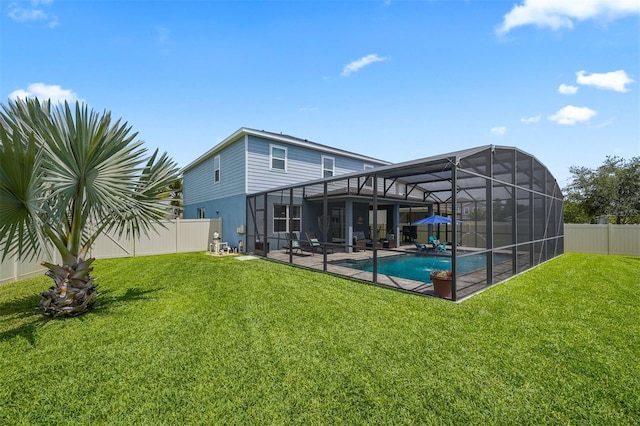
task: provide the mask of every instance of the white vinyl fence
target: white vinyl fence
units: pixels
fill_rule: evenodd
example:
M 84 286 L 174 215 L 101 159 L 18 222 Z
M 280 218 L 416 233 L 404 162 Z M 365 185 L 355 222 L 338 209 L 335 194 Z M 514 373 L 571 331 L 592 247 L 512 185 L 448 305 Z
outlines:
M 222 219 L 197 219 L 165 221 L 166 228 L 158 228 L 158 233 L 151 233 L 148 238 L 133 240 L 120 239 L 115 236 L 102 236 L 95 242 L 91 255 L 97 258 L 114 258 L 201 251 L 206 251 L 215 231 L 222 235 Z M 640 225 L 620 225 L 564 224 L 565 252 L 574 252 L 640 256 Z M 20 262 L 12 258 L 0 263 L 0 284 L 17 280 L 43 273 L 44 269 L 40 264 L 41 259 Z M 60 263 L 55 258 L 53 263 Z
M 640 256 L 640 225 L 588 224 L 564 224 L 565 252 L 573 252 L 606 254 L 623 255 Z
M 148 237 L 143 237 L 137 240 L 127 240 L 124 236 L 120 238 L 115 235 L 102 235 L 97 239 L 92 248 L 90 255 L 96 258 L 106 258 L 129 257 L 175 253 L 207 251 L 215 231 L 222 235 L 222 219 L 177 219 L 172 221 L 163 221 L 165 228 L 158 227 L 155 232 L 151 231 Z M 0 264 L 0 284 L 15 281 L 32 276 L 44 273 L 45 269 L 40 264 L 41 258 L 21 262 L 16 259 L 9 258 Z M 44 259 L 58 264 L 60 259 Z

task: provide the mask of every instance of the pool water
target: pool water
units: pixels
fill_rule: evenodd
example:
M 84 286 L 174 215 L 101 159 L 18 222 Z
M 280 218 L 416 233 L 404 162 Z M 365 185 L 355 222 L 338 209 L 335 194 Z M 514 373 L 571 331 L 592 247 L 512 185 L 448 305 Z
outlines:
M 422 282 L 431 282 L 430 277 L 430 273 L 435 270 L 451 270 L 451 257 L 423 256 L 410 254 L 408 255 L 393 256 L 378 259 L 378 273 Z M 457 259 L 457 268 L 458 274 L 462 274 L 486 267 L 486 255 L 479 255 L 477 256 L 464 257 Z M 373 271 L 373 263 L 371 259 L 357 261 L 339 261 L 334 264 L 346 267 L 371 272 Z M 499 259 L 494 259 L 498 262 L 509 259 L 509 255 L 495 255 Z M 506 256 L 501 260 L 501 256 Z

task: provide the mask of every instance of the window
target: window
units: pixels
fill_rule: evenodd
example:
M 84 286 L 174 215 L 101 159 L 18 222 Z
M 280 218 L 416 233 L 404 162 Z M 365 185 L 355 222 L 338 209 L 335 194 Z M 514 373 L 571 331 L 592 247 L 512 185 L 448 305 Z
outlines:
M 205 217 L 205 208 L 201 207 L 197 208 L 197 218 L 200 219 L 204 219 Z
M 296 205 L 292 206 L 292 212 L 290 212 L 290 205 L 283 205 L 275 204 L 273 208 L 273 232 L 299 232 L 301 228 L 301 205 Z M 289 219 L 292 218 L 292 229 L 289 229 Z
M 373 179 L 372 177 L 368 177 L 364 186 L 368 188 L 373 189 Z M 373 167 L 375 166 L 365 164 L 364 167 L 364 171 L 375 168 Z
M 270 166 L 271 170 L 279 170 L 286 171 L 287 149 L 279 146 L 271 145 L 270 148 Z
M 214 158 L 214 183 L 216 183 L 220 182 L 220 157 L 219 155 L 215 157 Z
M 334 176 L 334 168 L 335 162 L 334 158 L 330 157 L 322 156 L 322 177 L 325 178 Z

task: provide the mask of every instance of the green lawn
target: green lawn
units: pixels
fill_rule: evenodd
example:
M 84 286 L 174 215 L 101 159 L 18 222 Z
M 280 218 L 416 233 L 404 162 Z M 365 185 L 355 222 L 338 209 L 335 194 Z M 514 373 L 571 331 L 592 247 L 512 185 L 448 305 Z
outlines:
M 95 272 L 103 294 L 95 311 L 71 320 L 45 320 L 33 311 L 41 292 L 49 286 L 49 278 L 40 277 L 0 286 L 0 424 L 482 424 L 527 425 L 556 424 L 639 424 L 640 411 L 640 257 L 567 254 L 459 304 L 397 292 L 262 260 L 240 262 L 230 257 L 212 257 L 200 253 L 97 261 Z

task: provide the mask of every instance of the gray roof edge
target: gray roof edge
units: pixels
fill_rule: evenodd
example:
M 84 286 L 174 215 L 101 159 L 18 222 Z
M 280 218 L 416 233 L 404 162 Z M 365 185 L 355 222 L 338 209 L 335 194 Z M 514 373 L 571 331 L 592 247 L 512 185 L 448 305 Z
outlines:
M 182 170 L 183 173 L 195 167 L 222 150 L 242 137 L 248 135 L 260 137 L 278 142 L 310 148 L 330 154 L 339 155 L 352 158 L 371 163 L 379 166 L 393 164 L 389 162 L 364 155 L 332 147 L 292 136 L 274 133 L 245 127 L 242 127 L 187 165 Z

